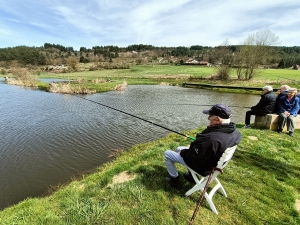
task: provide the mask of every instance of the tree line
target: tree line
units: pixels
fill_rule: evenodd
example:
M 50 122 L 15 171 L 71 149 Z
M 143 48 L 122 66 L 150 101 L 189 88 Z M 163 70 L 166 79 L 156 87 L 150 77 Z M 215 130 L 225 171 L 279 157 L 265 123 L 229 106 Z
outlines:
M 137 57 L 143 57 L 146 53 L 150 61 L 155 60 L 159 57 L 168 59 L 175 57 L 183 63 L 188 58 L 192 58 L 199 61 L 203 60 L 216 65 L 220 65 L 220 76 L 226 78 L 230 69 L 237 68 L 237 74 L 239 78 L 251 79 L 254 75 L 255 70 L 258 65 L 271 65 L 278 68 L 284 68 L 297 67 L 294 65 L 300 65 L 300 46 L 289 47 L 285 46 L 276 46 L 278 39 L 276 35 L 268 30 L 261 30 L 248 36 L 241 45 L 231 45 L 227 39 L 220 45 L 215 47 L 196 45 L 188 47 L 183 46 L 173 47 L 159 47 L 151 45 L 138 44 L 130 45 L 126 47 L 120 47 L 111 45 L 105 46 L 94 46 L 90 49 L 85 47 L 80 47 L 80 51 L 76 51 L 71 47 L 67 47 L 57 44 L 46 43 L 40 47 L 33 47 L 21 46 L 5 48 L 0 48 L 0 62 L 7 62 L 16 61 L 24 65 L 30 64 L 33 65 L 44 65 L 53 63 L 56 60 L 67 63 L 67 59 L 71 57 L 77 58 L 78 62 L 86 63 L 92 61 L 92 56 L 101 58 L 105 61 L 113 62 L 112 59 L 120 57 L 121 53 L 131 52 L 137 54 Z

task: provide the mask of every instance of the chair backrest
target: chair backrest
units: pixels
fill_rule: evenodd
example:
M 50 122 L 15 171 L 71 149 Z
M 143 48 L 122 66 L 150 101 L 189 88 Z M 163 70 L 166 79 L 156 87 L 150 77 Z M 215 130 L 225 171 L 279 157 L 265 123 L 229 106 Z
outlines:
M 217 168 L 222 169 L 227 165 L 233 156 L 237 147 L 237 145 L 235 145 L 235 146 L 227 148 L 223 154 L 222 155 L 217 164 Z

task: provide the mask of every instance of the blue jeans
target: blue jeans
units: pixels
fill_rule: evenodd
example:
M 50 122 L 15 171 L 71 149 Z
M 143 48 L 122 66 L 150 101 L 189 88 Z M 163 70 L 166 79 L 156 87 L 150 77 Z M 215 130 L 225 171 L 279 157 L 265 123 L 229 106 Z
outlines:
M 179 153 L 182 149 L 186 149 L 189 147 L 185 146 L 179 146 L 176 150 L 176 152 L 169 150 L 165 151 L 164 156 L 165 161 L 167 170 L 171 177 L 175 178 L 178 176 L 178 172 L 176 168 L 174 162 L 179 163 L 185 166 L 187 166 L 187 165 L 184 161 L 182 157 L 181 157 Z

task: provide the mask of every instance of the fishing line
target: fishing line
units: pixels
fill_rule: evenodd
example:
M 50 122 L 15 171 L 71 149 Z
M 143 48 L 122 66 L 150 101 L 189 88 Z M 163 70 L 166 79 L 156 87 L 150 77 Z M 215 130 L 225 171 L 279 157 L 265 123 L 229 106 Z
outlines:
M 82 97 L 81 97 L 77 95 L 73 95 L 75 96 L 82 99 L 89 101 L 94 103 L 111 109 L 125 114 L 141 120 L 145 122 L 147 122 L 151 124 L 167 130 L 175 133 L 188 138 L 194 141 L 195 140 L 196 140 L 195 138 L 184 134 L 170 129 L 168 128 L 155 123 L 142 118 L 126 112 L 109 106 L 92 100 Z
M 173 104 L 176 105 L 188 105 L 203 106 L 211 106 L 211 107 L 214 105 L 208 105 L 194 104 Z M 227 107 L 234 108 L 232 107 L 241 108 L 249 108 L 251 107 L 243 106 L 229 106 Z

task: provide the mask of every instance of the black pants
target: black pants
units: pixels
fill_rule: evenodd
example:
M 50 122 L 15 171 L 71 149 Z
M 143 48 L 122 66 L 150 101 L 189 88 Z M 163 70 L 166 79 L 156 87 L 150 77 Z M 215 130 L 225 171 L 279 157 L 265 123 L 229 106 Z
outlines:
M 266 113 L 263 113 L 259 111 L 253 110 L 248 111 L 246 112 L 245 121 L 245 125 L 250 125 L 250 123 L 251 115 L 255 115 L 262 116 L 266 115 Z

